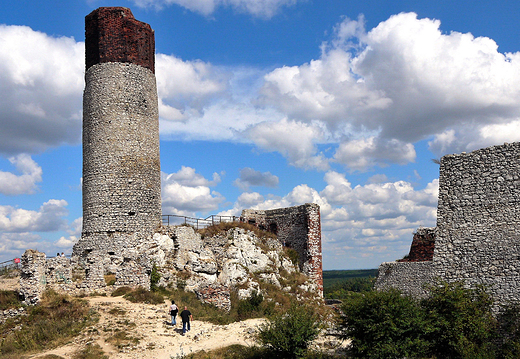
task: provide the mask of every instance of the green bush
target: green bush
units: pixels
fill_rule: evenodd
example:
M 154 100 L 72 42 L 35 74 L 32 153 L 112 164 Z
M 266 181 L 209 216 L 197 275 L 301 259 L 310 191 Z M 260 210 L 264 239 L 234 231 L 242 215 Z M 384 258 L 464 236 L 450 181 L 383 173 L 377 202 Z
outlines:
M 373 358 L 489 358 L 500 357 L 500 348 L 497 344 L 498 322 L 493 316 L 491 310 L 492 301 L 483 288 L 469 289 L 464 288 L 462 283 L 440 283 L 430 288 L 430 298 L 419 301 L 403 295 L 397 290 L 376 291 L 353 295 L 344 302 L 343 309 L 345 316 L 339 327 L 343 337 L 351 339 L 351 352 L 354 357 Z M 514 341 L 508 341 L 511 345 L 510 353 L 515 353 Z
M 358 358 L 392 358 L 419 357 L 428 352 L 428 344 L 425 340 L 423 327 L 424 321 L 424 316 L 418 303 L 409 297 L 404 296 L 397 290 L 391 289 L 387 291 L 374 291 L 361 294 L 352 294 L 343 304 L 344 317 L 340 325 L 342 337 L 351 339 L 351 354 Z
M 27 307 L 28 316 L 22 316 L 0 325 L 0 335 L 3 339 L 0 344 L 0 358 L 20 358 L 22 353 L 33 352 L 56 347 L 66 343 L 88 325 L 92 324 L 97 318 L 93 316 L 88 305 L 85 301 L 74 298 L 49 290 L 44 293 L 40 305 Z
M 494 346 L 498 327 L 498 323 L 491 313 L 492 300 L 482 286 L 472 290 L 464 288 L 461 282 L 455 283 L 443 283 L 430 287 L 431 296 L 421 302 L 422 306 L 427 315 L 430 326 L 428 334 L 428 338 L 432 345 L 432 354 L 440 358 L 493 358 L 496 350 Z
M 17 291 L 14 291 L 0 290 L 0 310 L 4 310 L 9 309 L 21 307 L 22 305 L 18 297 L 18 295 Z
M 310 344 L 319 335 L 319 328 L 317 320 L 312 309 L 301 305 L 292 305 L 286 314 L 278 314 L 268 320 L 268 322 L 260 326 L 257 334 L 257 338 L 264 347 L 272 351 L 281 358 L 300 358 L 305 355 Z

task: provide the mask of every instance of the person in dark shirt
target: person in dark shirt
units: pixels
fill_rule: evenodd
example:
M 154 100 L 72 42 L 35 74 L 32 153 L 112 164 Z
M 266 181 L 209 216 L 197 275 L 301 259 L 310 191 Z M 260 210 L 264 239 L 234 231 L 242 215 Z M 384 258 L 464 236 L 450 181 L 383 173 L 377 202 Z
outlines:
M 187 332 L 185 331 L 190 331 L 190 320 L 194 320 L 193 319 L 191 312 L 188 309 L 186 305 L 180 315 L 182 320 L 183 328 L 183 335 Z

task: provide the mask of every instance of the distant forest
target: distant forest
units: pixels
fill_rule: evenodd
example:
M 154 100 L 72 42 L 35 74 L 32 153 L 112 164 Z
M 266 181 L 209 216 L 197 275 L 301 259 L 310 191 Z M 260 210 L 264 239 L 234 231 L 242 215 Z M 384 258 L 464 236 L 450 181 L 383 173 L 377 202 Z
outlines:
M 349 292 L 362 292 L 371 291 L 378 273 L 378 269 L 367 269 L 365 270 L 335 270 L 323 271 L 324 293 L 325 298 L 332 299 L 338 299 L 345 298 Z

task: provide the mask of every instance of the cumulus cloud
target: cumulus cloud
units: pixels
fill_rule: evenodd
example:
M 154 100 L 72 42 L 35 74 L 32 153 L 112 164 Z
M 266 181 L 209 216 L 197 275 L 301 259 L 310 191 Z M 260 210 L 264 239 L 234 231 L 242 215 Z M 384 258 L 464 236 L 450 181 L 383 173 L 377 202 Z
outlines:
M 440 20 L 418 19 L 415 13 L 402 13 L 391 17 L 368 32 L 364 29 L 363 18 L 354 21 L 347 18 L 336 27 L 333 39 L 323 44 L 320 58 L 299 66 L 277 68 L 266 75 L 259 102 L 266 106 L 273 106 L 293 120 L 305 123 L 321 122 L 330 136 L 329 141 L 340 143 L 334 159 L 349 168 L 361 170 L 388 163 L 406 163 L 415 160 L 414 142 L 432 137 L 431 148 L 437 155 L 460 150 L 469 150 L 499 142 L 518 140 L 512 132 L 507 133 L 509 129 L 515 128 L 520 118 L 519 89 L 516 85 L 520 79 L 520 53 L 499 53 L 497 44 L 491 39 L 456 32 L 442 33 L 439 28 Z
M 0 120 L 2 127 L 0 134 L 0 154 L 32 153 L 65 143 L 78 143 L 81 132 L 81 99 L 84 82 L 83 78 L 84 56 L 84 44 L 77 42 L 72 38 L 62 37 L 56 38 L 23 26 L 14 26 L 0 25 L 0 109 Z
M 268 19 L 277 14 L 280 8 L 293 5 L 297 3 L 297 0 L 132 0 L 137 5 L 143 7 L 148 7 L 152 6 L 159 9 L 167 5 L 175 4 L 183 7 L 191 11 L 197 12 L 206 16 L 211 15 L 217 7 L 231 7 L 236 11 L 250 14 L 256 17 Z
M 327 158 L 317 151 L 316 143 L 323 139 L 323 133 L 319 127 L 309 124 L 283 119 L 279 122 L 264 122 L 247 129 L 246 134 L 257 146 L 265 151 L 271 152 L 276 151 L 288 158 L 290 164 L 297 167 L 325 170 L 329 168 L 329 164 Z
M 67 222 L 64 217 L 68 215 L 68 211 L 65 207 L 69 204 L 64 200 L 51 199 L 43 204 L 38 211 L 27 210 L 8 206 L 0 206 L 0 231 L 7 232 L 17 233 L 34 231 L 35 232 L 49 232 L 67 229 Z
M 276 187 L 279 182 L 279 178 L 269 172 L 260 172 L 248 167 L 247 167 L 240 170 L 240 177 L 233 182 L 233 184 L 244 191 L 248 191 L 251 186 L 255 186 Z
M 12 173 L 0 171 L 0 193 L 6 195 L 11 195 L 30 194 L 34 193 L 37 187 L 37 183 L 42 181 L 42 169 L 28 154 L 22 154 L 8 158 L 9 160 L 22 175 L 16 175 Z
M 215 186 L 220 180 L 220 176 L 216 173 L 213 174 L 213 181 L 208 180 L 201 175 L 196 173 L 193 168 L 183 166 L 178 172 L 170 174 L 162 173 L 162 201 L 163 213 L 167 214 L 189 216 L 196 216 L 197 213 L 206 213 L 217 210 L 220 203 L 226 200 L 219 193 L 210 189 L 210 186 Z

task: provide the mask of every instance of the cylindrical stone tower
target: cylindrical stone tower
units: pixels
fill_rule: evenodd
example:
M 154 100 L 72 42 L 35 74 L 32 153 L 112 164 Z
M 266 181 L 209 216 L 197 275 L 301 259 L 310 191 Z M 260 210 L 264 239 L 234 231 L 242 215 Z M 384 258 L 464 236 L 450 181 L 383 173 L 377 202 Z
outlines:
M 74 255 L 84 256 L 95 249 L 113 255 L 125 249 L 134 247 L 153 234 L 161 222 L 161 198 L 158 105 L 156 83 L 154 72 L 154 32 L 148 24 L 136 20 L 129 8 L 120 7 L 102 7 L 86 16 L 86 84 L 83 101 L 83 223 L 82 236 L 74 248 Z

